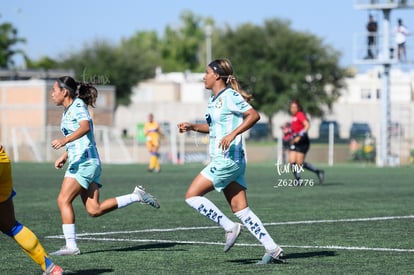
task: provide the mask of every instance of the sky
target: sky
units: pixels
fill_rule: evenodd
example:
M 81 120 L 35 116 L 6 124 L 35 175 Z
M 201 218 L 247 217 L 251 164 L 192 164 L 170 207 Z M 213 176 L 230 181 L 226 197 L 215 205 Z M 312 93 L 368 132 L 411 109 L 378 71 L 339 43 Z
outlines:
M 180 16 L 183 11 L 192 11 L 195 15 L 203 17 L 212 17 L 218 27 L 229 25 L 235 28 L 241 24 L 248 23 L 263 25 L 265 20 L 277 18 L 290 21 L 292 30 L 308 32 L 321 38 L 325 44 L 329 45 L 341 52 L 340 66 L 352 66 L 355 49 L 353 45 L 356 35 L 363 35 L 370 11 L 355 9 L 354 3 L 361 0 L 258 0 L 251 1 L 243 0 L 228 0 L 224 1 L 212 0 L 152 0 L 148 1 L 136 0 L 73 0 L 69 1 L 57 0 L 1 0 L 0 22 L 10 22 L 17 28 L 19 36 L 26 39 L 26 44 L 21 44 L 19 48 L 26 52 L 30 58 L 35 60 L 46 55 L 57 59 L 66 53 L 80 50 L 97 39 L 103 39 L 116 45 L 124 38 L 132 37 L 137 31 L 156 31 L 161 37 L 166 26 L 177 27 L 181 24 Z M 398 18 L 402 18 L 408 29 L 414 29 L 414 9 L 392 10 L 390 23 L 394 26 Z M 377 18 L 381 28 L 382 12 L 373 12 L 374 17 Z M 23 60 L 15 59 L 18 66 Z M 216 57 L 213 48 L 212 57 Z

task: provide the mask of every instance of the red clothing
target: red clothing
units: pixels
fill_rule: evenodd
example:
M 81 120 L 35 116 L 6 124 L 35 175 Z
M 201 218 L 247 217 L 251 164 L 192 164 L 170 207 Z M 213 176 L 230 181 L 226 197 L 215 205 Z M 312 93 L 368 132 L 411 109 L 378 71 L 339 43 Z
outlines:
M 291 126 L 290 125 L 288 126 L 283 126 L 282 128 L 283 136 L 283 140 L 286 141 L 290 141 L 291 137 L 292 139 L 293 134 Z
M 304 121 L 306 121 L 308 120 L 306 116 L 302 111 L 298 111 L 295 115 L 292 116 L 291 127 L 294 134 L 300 133 L 304 128 Z

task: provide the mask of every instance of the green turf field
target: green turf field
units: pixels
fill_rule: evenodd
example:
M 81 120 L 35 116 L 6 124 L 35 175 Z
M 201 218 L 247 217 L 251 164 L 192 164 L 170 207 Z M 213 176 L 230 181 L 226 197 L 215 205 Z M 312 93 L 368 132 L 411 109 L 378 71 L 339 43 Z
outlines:
M 52 257 L 70 274 L 301 274 L 412 274 L 414 267 L 414 196 L 413 167 L 387 168 L 360 165 L 348 165 L 325 167 L 326 179 L 324 185 L 316 184 L 299 188 L 286 186 L 292 175 L 278 172 L 273 163 L 260 164 L 250 163 L 247 170 L 248 198 L 250 206 L 261 219 L 276 242 L 284 248 L 288 264 L 276 264 L 261 266 L 254 264 L 262 257 L 264 250 L 246 228 L 235 245 L 228 253 L 223 253 L 224 231 L 189 207 L 183 199 L 187 186 L 203 166 L 194 164 L 180 166 L 164 165 L 160 174 L 147 173 L 145 165 L 104 165 L 102 180 L 101 199 L 131 192 L 136 184 L 142 184 L 160 200 L 161 208 L 157 210 L 145 205 L 135 204 L 97 218 L 87 216 L 79 199 L 74 202 L 77 219 L 78 242 L 82 255 L 69 257 Z M 64 244 L 56 198 L 65 170 L 55 170 L 52 164 L 29 164 L 13 163 L 16 214 L 19 221 L 31 228 L 39 237 L 48 252 L 54 251 Z M 0 274 L 41 274 L 39 268 L 6 236 L 1 234 Z M 213 191 L 207 196 L 235 221 L 239 221 L 231 213 L 222 194 Z M 308 185 L 317 179 L 310 172 L 304 172 L 304 178 L 308 180 Z

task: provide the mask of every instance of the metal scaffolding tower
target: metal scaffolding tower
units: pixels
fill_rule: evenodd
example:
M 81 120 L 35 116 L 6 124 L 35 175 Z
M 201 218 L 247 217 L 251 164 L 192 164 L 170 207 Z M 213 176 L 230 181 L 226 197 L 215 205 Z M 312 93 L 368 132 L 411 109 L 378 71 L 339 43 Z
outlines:
M 382 29 L 382 33 L 375 34 L 376 43 L 378 47 L 375 51 L 375 55 L 371 57 L 354 56 L 354 64 L 379 65 L 383 65 L 383 70 L 381 74 L 382 84 L 382 88 L 380 96 L 381 101 L 380 138 L 379 154 L 377 158 L 377 166 L 387 166 L 392 165 L 391 144 L 391 137 L 390 133 L 391 119 L 390 86 L 390 69 L 393 64 L 398 64 L 401 62 L 408 63 L 413 62 L 408 57 L 403 61 L 399 59 L 396 50 L 389 41 L 393 34 L 390 31 L 390 15 L 392 10 L 399 9 L 414 9 L 414 0 L 354 0 L 354 8 L 361 10 L 373 10 L 382 11 L 383 15 Z M 363 48 L 356 42 L 356 52 L 358 53 L 362 49 L 366 51 L 370 51 L 365 41 Z M 366 36 L 370 35 L 368 32 L 363 35 Z

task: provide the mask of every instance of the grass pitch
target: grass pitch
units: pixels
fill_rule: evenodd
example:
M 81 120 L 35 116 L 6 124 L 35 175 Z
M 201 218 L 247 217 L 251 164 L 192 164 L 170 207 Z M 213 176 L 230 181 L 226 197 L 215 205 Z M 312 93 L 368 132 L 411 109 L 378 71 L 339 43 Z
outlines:
M 87 215 L 79 198 L 74 203 L 79 246 L 82 254 L 78 256 L 51 258 L 65 269 L 67 274 L 296 274 L 410 274 L 414 269 L 414 216 L 412 167 L 384 168 L 362 165 L 348 165 L 325 167 L 326 180 L 321 186 L 311 172 L 305 172 L 303 177 L 314 184 L 298 188 L 289 186 L 290 174 L 278 172 L 273 163 L 248 163 L 246 176 L 249 188 L 247 193 L 250 206 L 260 218 L 275 241 L 284 248 L 288 264 L 257 265 L 265 250 L 246 228 L 235 245 L 228 253 L 223 253 L 224 231 L 184 203 L 185 190 L 195 175 L 202 169 L 203 165 L 193 164 L 179 166 L 163 165 L 160 174 L 147 173 L 145 165 L 104 165 L 102 179 L 101 200 L 111 197 L 131 192 L 138 183 L 159 199 L 162 208 L 158 210 L 138 203 L 97 218 L 92 218 Z M 18 220 L 34 231 L 48 252 L 52 252 L 63 245 L 61 223 L 56 201 L 64 170 L 54 170 L 53 164 L 13 163 L 14 185 L 17 195 L 14 200 Z M 2 252 L 0 258 L 0 274 L 41 274 L 38 266 L 31 261 L 10 238 L 2 234 L 0 238 Z M 213 192 L 206 196 L 234 221 L 239 221 L 231 212 L 221 193 Z

